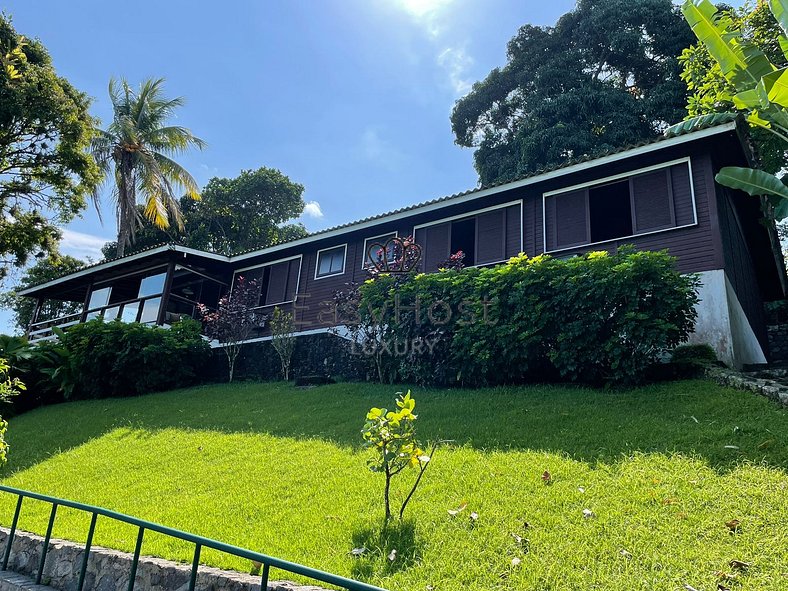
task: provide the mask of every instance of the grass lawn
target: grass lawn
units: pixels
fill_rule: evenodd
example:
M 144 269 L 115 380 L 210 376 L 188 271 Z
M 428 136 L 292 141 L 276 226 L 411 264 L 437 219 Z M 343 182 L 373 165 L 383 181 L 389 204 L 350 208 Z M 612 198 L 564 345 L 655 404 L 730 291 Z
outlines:
M 381 536 L 382 476 L 368 472 L 359 433 L 368 407 L 392 404 L 396 387 L 346 383 L 302 391 L 285 384 L 249 384 L 210 386 L 136 398 L 70 403 L 37 410 L 10 420 L 10 461 L 2 476 L 5 484 L 94 504 L 397 590 L 520 589 L 682 590 L 685 583 L 699 590 L 716 590 L 718 581 L 737 590 L 783 590 L 788 588 L 788 412 L 764 399 L 702 381 L 689 381 L 620 392 L 544 387 L 428 391 L 415 389 L 420 436 L 456 440 L 439 450 L 410 509 L 408 522 Z M 136 533 L 132 528 L 100 519 L 94 543 L 132 551 Z M 192 546 L 147 533 L 142 553 L 189 561 Z M 53 536 L 80 541 L 86 536 L 88 518 L 61 508 Z M 43 533 L 48 508 L 31 501 L 23 510 L 20 528 Z M 248 570 L 248 562 L 204 551 L 203 560 L 217 566 Z M 10 525 L 14 499 L 1 495 L 0 523 Z M 752 564 L 746 572 L 738 573 L 727 564 L 734 558 Z M 363 545 L 370 550 L 363 558 L 352 558 L 350 549 Z M 742 524 L 735 534 L 725 524 L 735 518 Z M 466 501 L 467 509 L 453 517 L 447 513 Z M 554 476 L 551 486 L 541 482 L 545 469 Z M 593 510 L 594 517 L 584 518 L 583 509 Z M 385 558 L 396 547 L 396 561 Z M 394 492 L 402 495 L 405 481 Z

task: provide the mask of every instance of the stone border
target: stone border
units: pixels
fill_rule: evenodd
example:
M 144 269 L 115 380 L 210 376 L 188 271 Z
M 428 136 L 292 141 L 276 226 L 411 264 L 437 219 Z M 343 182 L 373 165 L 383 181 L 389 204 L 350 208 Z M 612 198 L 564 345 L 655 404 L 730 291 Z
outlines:
M 92 546 L 88 561 L 84 591 L 127 591 L 133 554 Z M 78 581 L 85 546 L 64 540 L 51 539 L 41 583 L 60 591 L 74 591 Z M 135 591 L 187 591 L 192 566 L 158 558 L 140 556 L 135 581 Z M 195 589 L 202 590 L 243 591 L 261 591 L 260 577 L 201 565 L 199 569 Z M 14 537 L 8 569 L 18 574 L 33 577 L 38 569 L 44 537 L 17 530 Z M 267 591 L 327 591 L 321 587 L 296 584 L 288 581 L 270 581 Z M 9 529 L 0 526 L 0 548 L 4 552 Z
M 706 376 L 721 385 L 752 392 L 763 396 L 788 408 L 788 385 L 778 380 L 738 372 L 728 369 L 714 367 L 706 370 Z

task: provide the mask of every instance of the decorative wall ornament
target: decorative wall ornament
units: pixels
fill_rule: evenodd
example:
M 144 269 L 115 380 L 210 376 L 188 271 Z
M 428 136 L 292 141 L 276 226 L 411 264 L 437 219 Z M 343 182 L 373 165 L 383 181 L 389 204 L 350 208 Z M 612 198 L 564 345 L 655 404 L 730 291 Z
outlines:
M 365 254 L 370 264 L 370 270 L 376 273 L 405 274 L 410 272 L 417 267 L 422 257 L 422 247 L 408 238 L 394 237 L 384 242 L 375 242 L 369 245 Z

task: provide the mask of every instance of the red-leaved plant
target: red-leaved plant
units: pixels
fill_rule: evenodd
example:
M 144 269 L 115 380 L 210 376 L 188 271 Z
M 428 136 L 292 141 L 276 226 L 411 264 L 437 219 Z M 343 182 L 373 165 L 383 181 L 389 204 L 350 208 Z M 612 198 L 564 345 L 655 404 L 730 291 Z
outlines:
M 220 298 L 216 310 L 212 310 L 202 304 L 197 305 L 205 327 L 205 334 L 210 338 L 217 340 L 223 348 L 228 360 L 229 382 L 233 380 L 235 363 L 240 352 L 243 342 L 251 338 L 255 331 L 263 327 L 267 319 L 266 315 L 259 310 L 258 306 L 259 302 L 260 286 L 256 280 L 248 280 L 240 276 L 236 278 L 231 292 Z

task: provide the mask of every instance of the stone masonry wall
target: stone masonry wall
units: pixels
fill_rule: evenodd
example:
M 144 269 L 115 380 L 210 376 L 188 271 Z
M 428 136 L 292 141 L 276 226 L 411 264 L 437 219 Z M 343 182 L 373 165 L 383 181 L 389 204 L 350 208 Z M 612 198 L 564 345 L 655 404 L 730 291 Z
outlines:
M 783 363 L 788 362 L 788 323 L 768 326 L 768 339 L 770 358 L 771 363 Z
M 88 561 L 84 591 L 127 591 L 132 559 L 131 554 L 93 546 Z M 41 583 L 61 591 L 76 591 L 85 546 L 66 541 L 51 539 Z M 150 557 L 140 557 L 135 580 L 135 591 L 187 591 L 192 566 Z M 200 565 L 195 589 L 202 591 L 260 591 L 260 577 Z M 14 537 L 8 570 L 31 577 L 36 576 L 43 542 L 43 537 L 17 530 Z M 284 581 L 271 581 L 268 586 L 268 591 L 326 591 L 320 587 L 300 585 Z M 8 528 L 0 528 L 0 557 L 4 551 L 9 532 Z

